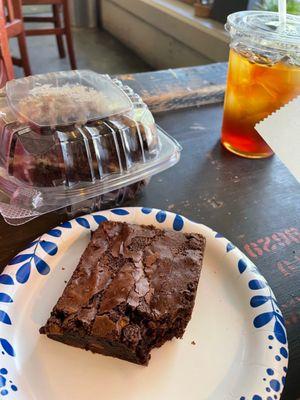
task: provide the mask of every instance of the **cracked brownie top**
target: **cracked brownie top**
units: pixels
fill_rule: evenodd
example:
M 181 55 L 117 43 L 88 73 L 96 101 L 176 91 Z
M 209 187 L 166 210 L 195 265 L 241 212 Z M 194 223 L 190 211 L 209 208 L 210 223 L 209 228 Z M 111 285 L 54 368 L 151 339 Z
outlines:
M 116 222 L 104 222 L 92 235 L 91 241 L 81 258 L 80 262 L 53 311 L 49 320 L 43 329 L 43 333 L 58 335 L 73 334 L 82 338 L 87 336 L 122 343 L 139 354 L 141 363 L 148 362 L 150 349 L 159 346 L 172 337 L 182 335 L 191 316 L 201 268 L 205 240 L 200 234 L 187 234 L 157 229 L 152 226 L 142 226 Z

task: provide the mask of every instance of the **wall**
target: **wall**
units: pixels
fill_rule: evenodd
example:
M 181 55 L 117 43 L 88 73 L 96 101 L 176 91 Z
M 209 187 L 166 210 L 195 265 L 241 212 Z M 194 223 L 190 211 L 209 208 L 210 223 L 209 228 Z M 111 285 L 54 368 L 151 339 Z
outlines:
M 228 60 L 228 36 L 220 23 L 210 20 L 193 17 L 193 7 L 175 0 L 101 0 L 101 15 L 103 27 L 132 49 L 148 63 L 155 68 L 184 67 L 182 66 L 196 65 Z

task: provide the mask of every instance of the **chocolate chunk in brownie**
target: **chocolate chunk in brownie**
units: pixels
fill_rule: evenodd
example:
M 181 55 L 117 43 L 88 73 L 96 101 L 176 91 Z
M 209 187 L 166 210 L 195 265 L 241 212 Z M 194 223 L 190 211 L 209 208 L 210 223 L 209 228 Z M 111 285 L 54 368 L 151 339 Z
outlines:
M 91 241 L 83 254 L 77 267 L 51 314 L 45 326 L 39 331 L 55 340 L 98 353 L 123 359 L 140 364 L 148 364 L 151 349 L 158 347 L 174 337 L 181 338 L 192 314 L 202 263 L 205 244 L 205 238 L 199 234 L 177 232 L 157 229 L 152 226 L 133 225 L 116 222 L 104 222 L 92 235 Z

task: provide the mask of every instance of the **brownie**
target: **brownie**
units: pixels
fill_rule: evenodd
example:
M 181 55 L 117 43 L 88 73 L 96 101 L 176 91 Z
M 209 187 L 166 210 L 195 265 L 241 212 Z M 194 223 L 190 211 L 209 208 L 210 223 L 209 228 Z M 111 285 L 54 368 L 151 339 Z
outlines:
M 119 174 L 123 171 L 128 171 L 137 163 L 143 163 L 150 160 L 156 156 L 159 145 L 155 140 L 155 136 L 146 132 L 142 125 L 129 118 L 122 116 L 114 116 L 109 119 L 97 120 L 80 127 L 73 126 L 59 127 L 53 129 L 46 127 L 24 131 L 20 127 L 16 127 L 14 136 L 7 154 L 8 162 L 7 167 L 8 173 L 22 183 L 38 188 L 54 188 L 59 187 L 72 188 L 84 184 L 89 184 L 106 179 L 108 175 Z M 68 213 L 70 217 L 107 208 L 121 205 L 125 202 L 134 198 L 138 195 L 146 184 L 145 179 L 121 188 L 65 208 L 60 211 Z
M 67 188 L 75 186 L 80 182 L 91 183 L 103 179 L 112 174 L 119 174 L 123 171 L 129 171 L 135 164 L 144 163 L 156 157 L 159 144 L 152 133 L 147 134 L 144 127 L 139 123 L 129 118 L 115 116 L 110 119 L 98 120 L 79 127 L 75 126 L 57 127 L 53 129 L 46 127 L 39 130 L 33 128 L 25 132 L 20 128 L 15 133 L 9 151 L 8 172 L 18 180 L 35 187 L 44 188 L 61 186 Z
M 39 331 L 55 340 L 98 353 L 115 357 L 139 364 L 148 364 L 151 349 L 158 347 L 175 337 L 181 338 L 192 314 L 202 263 L 205 244 L 205 238 L 199 234 L 161 230 L 151 226 L 134 225 L 112 221 L 103 223 L 92 235 L 91 241 L 84 252 L 76 269 L 51 314 L 45 326 Z

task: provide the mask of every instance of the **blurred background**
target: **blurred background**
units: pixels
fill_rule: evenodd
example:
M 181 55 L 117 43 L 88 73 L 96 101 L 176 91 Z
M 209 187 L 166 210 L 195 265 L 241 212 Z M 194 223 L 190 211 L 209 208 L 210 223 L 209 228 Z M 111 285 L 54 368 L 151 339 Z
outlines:
M 277 0 L 119 0 L 68 0 L 68 9 L 75 59 L 77 68 L 87 68 L 103 73 L 113 74 L 139 72 L 151 70 L 198 65 L 227 60 L 229 36 L 224 29 L 224 23 L 228 14 L 239 10 L 254 9 L 277 10 Z M 41 73 L 69 69 L 70 67 L 65 34 L 46 33 L 53 28 L 53 21 L 50 21 L 56 11 L 59 15 L 61 27 L 65 21 L 63 4 L 54 6 L 51 0 L 22 1 L 22 11 L 25 21 L 25 31 L 28 56 L 32 73 Z M 9 46 L 13 56 L 20 56 L 18 37 L 10 36 Z M 300 0 L 288 0 L 288 9 L 290 13 L 300 14 Z M 23 77 L 23 70 L 20 65 L 13 68 L 16 77 Z M 32 33 L 38 29 L 43 29 L 44 33 Z M 63 51 L 59 48 L 59 39 L 62 43 Z M 42 21 L 43 16 L 50 20 Z

